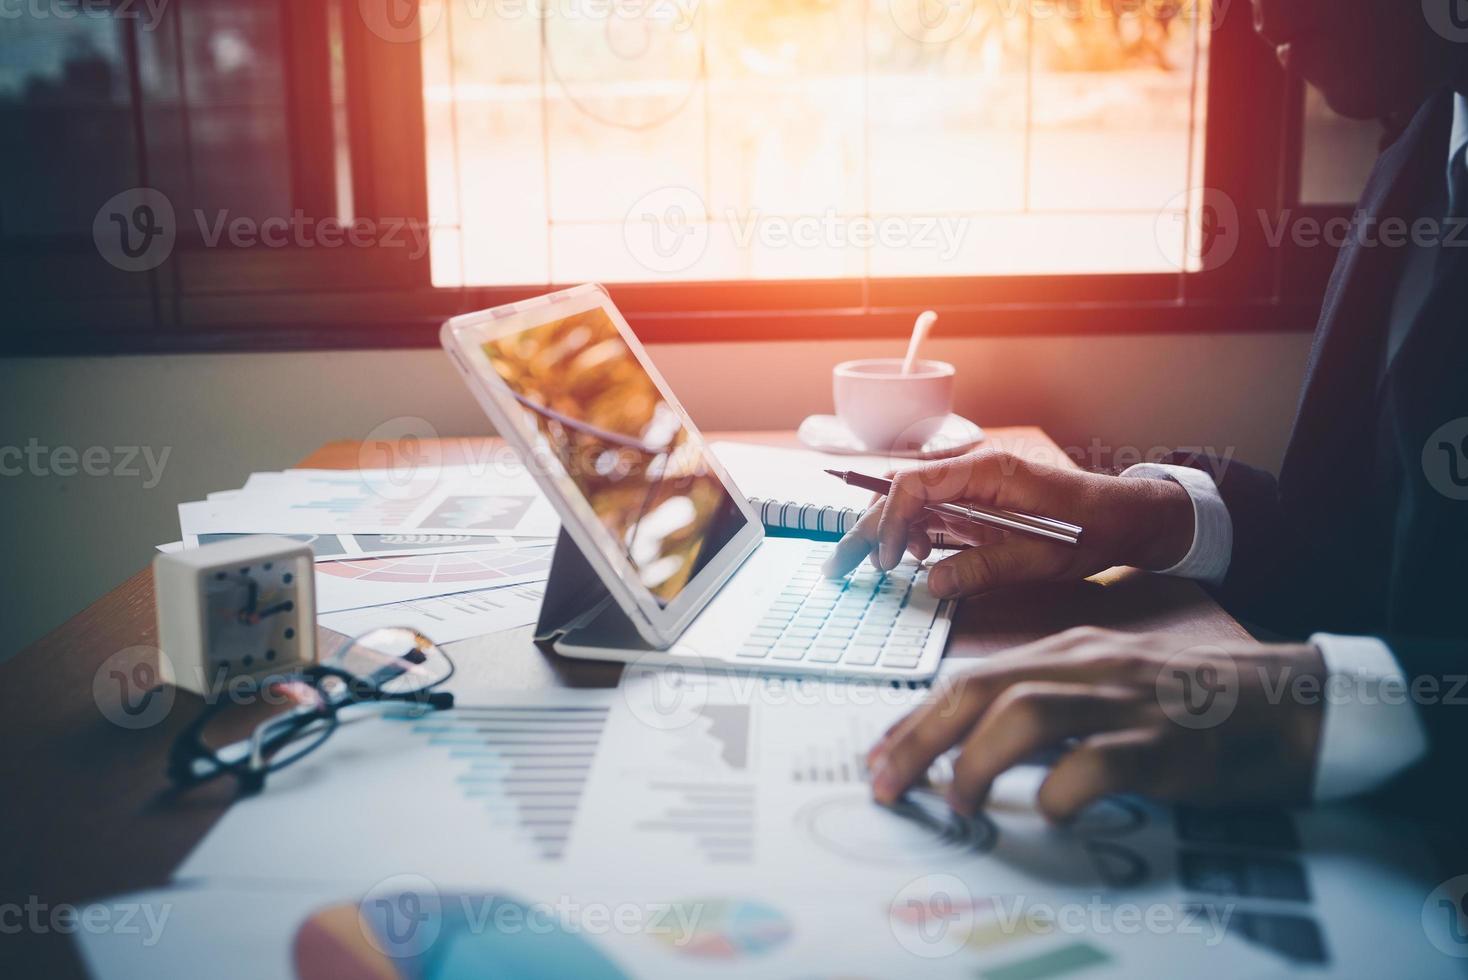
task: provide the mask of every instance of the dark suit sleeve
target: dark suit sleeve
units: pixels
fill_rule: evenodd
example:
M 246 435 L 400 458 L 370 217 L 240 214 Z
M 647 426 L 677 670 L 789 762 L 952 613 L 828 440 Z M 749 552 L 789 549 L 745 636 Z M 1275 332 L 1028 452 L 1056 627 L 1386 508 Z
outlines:
M 1304 635 L 1317 630 L 1325 620 L 1317 618 L 1319 599 L 1312 584 L 1320 577 L 1314 549 L 1285 517 L 1276 477 L 1270 473 L 1232 460 L 1193 453 L 1175 453 L 1163 462 L 1201 469 L 1211 475 L 1228 510 L 1232 524 L 1233 546 L 1229 569 L 1222 585 L 1210 591 L 1236 616 L 1278 632 Z

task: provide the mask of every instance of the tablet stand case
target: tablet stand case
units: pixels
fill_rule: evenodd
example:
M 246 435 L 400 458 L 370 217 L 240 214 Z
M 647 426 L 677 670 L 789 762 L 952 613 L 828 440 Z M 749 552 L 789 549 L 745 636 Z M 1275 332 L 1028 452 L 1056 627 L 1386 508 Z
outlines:
M 611 595 L 576 543 L 565 530 L 561 528 L 554 550 L 540 616 L 535 629 L 534 639 L 537 644 L 552 646 L 575 631 L 577 644 L 583 646 L 603 646 L 616 649 L 652 650 L 650 646 Z

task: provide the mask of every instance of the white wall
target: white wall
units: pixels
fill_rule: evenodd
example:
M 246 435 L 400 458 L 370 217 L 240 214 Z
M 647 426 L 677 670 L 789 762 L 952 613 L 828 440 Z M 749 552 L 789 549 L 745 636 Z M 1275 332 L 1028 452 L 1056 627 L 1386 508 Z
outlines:
M 396 352 L 198 355 L 0 361 L 0 497 L 6 558 L 0 576 L 4 629 L 0 660 L 39 637 L 151 560 L 153 544 L 177 538 L 176 503 L 240 484 L 252 470 L 286 468 L 326 440 L 359 437 L 396 415 L 425 417 L 444 435 L 486 433 L 488 426 L 437 350 Z M 959 370 L 958 410 L 984 425 L 1039 423 L 1067 448 L 1110 447 L 1209 446 L 1266 466 L 1279 462 L 1310 337 L 1302 334 L 1258 335 L 935 340 L 927 354 L 954 362 Z M 653 355 L 703 428 L 791 428 L 807 413 L 830 410 L 829 366 L 840 359 L 901 353 L 901 343 L 795 342 L 778 344 L 667 345 L 654 348 Z M 106 448 L 110 462 L 94 451 L 90 469 L 120 468 L 126 447 L 144 447 L 164 464 L 154 487 L 145 457 L 134 463 L 139 474 L 59 475 L 80 464 L 64 454 L 16 458 L 30 446 L 44 450 Z

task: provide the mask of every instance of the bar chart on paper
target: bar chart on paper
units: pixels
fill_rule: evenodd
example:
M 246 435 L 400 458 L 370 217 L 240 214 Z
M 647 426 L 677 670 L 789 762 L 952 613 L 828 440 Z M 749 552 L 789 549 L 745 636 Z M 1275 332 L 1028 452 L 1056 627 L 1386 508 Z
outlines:
M 464 796 L 483 805 L 485 816 L 497 832 L 512 835 L 543 860 L 559 860 L 565 852 L 605 726 L 609 708 L 597 705 L 540 705 L 504 704 L 456 708 L 451 712 L 410 722 L 414 734 L 426 736 L 429 745 L 447 752 L 460 766 L 456 780 Z
M 848 713 L 842 720 L 844 725 L 822 733 L 808 743 L 791 747 L 791 780 L 798 783 L 818 783 L 841 784 L 865 782 L 869 778 L 865 758 L 867 752 L 881 734 L 884 726 L 875 719 Z

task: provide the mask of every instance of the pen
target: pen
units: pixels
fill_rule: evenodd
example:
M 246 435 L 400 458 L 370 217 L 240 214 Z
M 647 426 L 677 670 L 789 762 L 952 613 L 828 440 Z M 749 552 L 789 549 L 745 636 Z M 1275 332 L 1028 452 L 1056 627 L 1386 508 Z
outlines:
M 1084 529 L 1077 525 L 1055 519 L 972 504 L 939 503 L 925 505 L 928 511 L 994 528 L 1025 534 L 1076 546 Z M 846 484 L 868 490 L 884 496 L 890 493 L 891 481 L 854 472 L 826 469 L 827 473 L 840 479 Z

